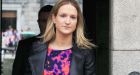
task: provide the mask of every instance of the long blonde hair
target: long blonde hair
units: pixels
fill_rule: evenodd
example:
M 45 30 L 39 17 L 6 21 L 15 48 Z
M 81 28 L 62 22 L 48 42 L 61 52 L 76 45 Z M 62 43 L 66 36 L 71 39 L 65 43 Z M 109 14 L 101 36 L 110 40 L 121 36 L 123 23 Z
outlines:
M 56 16 L 60 7 L 67 4 L 71 4 L 72 5 L 77 9 L 78 14 L 77 18 L 78 16 L 77 21 L 77 27 L 74 33 L 73 32 L 74 36 L 73 34 L 74 42 L 76 43 L 78 47 L 83 48 L 90 48 L 95 47 L 95 45 L 89 42 L 89 41 L 86 37 L 85 39 L 84 32 L 84 21 L 83 23 L 84 19 L 83 21 L 83 16 L 81 12 L 80 8 L 78 4 L 75 0 L 58 0 L 54 7 L 53 8 L 48 19 L 46 28 L 45 32 L 43 36 L 43 41 L 46 42 L 50 42 L 55 39 L 56 35 L 55 30 L 55 28 L 52 18 L 53 15 Z

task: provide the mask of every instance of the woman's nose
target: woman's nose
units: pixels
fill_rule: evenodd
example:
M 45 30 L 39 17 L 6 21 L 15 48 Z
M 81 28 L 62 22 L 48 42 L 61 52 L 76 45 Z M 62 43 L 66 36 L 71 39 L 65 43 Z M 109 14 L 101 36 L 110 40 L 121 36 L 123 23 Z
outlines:
M 71 18 L 67 17 L 65 22 L 66 24 L 70 24 L 70 19 Z

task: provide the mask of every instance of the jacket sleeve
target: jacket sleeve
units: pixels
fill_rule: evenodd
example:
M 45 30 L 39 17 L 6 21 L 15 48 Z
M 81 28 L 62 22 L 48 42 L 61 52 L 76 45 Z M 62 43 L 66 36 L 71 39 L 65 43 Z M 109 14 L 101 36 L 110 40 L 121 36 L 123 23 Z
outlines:
M 22 75 L 22 73 L 24 73 L 25 59 L 25 51 L 24 53 L 25 48 L 24 50 L 25 46 L 23 42 L 24 41 L 20 41 L 18 45 L 17 52 L 16 50 L 16 55 L 13 65 L 12 71 L 12 75 Z
M 85 75 L 96 75 L 96 67 L 95 60 L 96 56 L 95 58 L 96 54 L 95 56 L 95 50 L 90 50 L 90 51 L 86 53 L 85 58 Z

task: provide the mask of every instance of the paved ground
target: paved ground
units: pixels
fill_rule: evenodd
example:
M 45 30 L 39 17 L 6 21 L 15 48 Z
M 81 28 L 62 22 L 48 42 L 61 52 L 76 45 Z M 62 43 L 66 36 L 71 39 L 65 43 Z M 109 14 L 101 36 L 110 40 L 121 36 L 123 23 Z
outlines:
M 15 54 L 9 53 L 4 53 L 6 54 L 2 54 L 2 72 L 4 72 L 0 75 L 11 75 L 13 62 L 15 57 Z
M 2 72 L 4 72 L 0 75 L 11 75 L 12 71 L 12 67 L 14 59 L 4 59 L 2 63 Z

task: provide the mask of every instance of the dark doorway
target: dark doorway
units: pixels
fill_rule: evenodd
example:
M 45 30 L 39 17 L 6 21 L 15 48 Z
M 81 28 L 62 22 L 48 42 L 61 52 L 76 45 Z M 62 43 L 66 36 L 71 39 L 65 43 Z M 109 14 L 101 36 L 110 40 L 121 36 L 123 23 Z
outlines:
M 4 31 L 10 26 L 14 28 L 15 30 L 16 28 L 16 11 L 2 11 L 2 24 L 1 22 L 2 26 L 1 24 L 2 28 L 2 31 Z
M 84 16 L 86 24 L 86 32 L 88 36 L 88 38 L 92 39 L 93 41 L 91 42 L 95 43 L 98 47 L 96 53 L 96 75 L 110 75 L 110 59 L 109 55 L 110 57 L 109 42 L 109 3 L 110 5 L 109 0 L 83 0 L 83 8 Z

